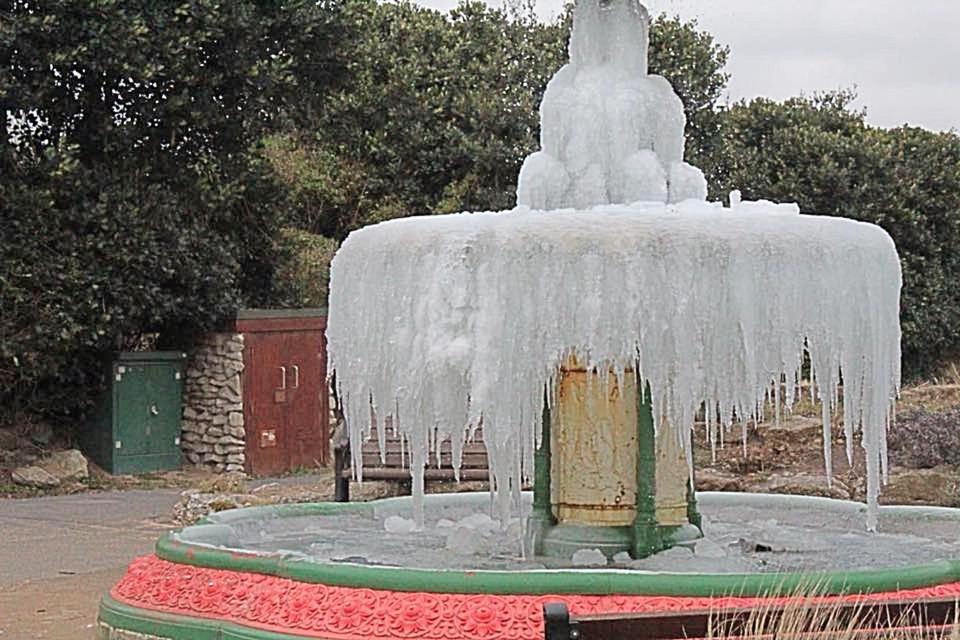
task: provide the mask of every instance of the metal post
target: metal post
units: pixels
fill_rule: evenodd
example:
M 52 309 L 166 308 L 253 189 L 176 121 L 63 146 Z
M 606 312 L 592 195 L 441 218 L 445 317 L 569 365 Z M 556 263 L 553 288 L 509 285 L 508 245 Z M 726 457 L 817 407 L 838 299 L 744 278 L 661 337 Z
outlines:
M 336 444 L 334 448 L 335 497 L 335 502 L 350 502 L 350 496 L 349 487 L 350 485 L 350 478 L 346 474 L 347 465 L 350 455 L 350 448 L 349 441 L 341 441 Z

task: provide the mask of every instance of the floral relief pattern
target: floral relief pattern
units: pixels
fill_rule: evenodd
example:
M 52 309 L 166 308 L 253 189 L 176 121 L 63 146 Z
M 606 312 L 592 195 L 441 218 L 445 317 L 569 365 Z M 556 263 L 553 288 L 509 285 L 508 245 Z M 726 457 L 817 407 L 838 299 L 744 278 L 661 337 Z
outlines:
M 414 593 L 340 587 L 298 582 L 286 578 L 197 567 L 169 562 L 152 555 L 137 559 L 110 594 L 118 602 L 147 610 L 226 621 L 257 629 L 326 640 L 540 640 L 543 636 L 542 605 L 547 602 L 564 601 L 574 615 L 626 612 L 641 613 L 753 606 L 761 599 L 744 597 L 710 598 L 653 596 L 544 596 Z M 960 597 L 960 582 L 897 593 L 900 599 Z M 823 599 L 887 599 L 891 594 L 841 596 Z M 785 603 L 788 598 L 764 599 L 764 603 Z

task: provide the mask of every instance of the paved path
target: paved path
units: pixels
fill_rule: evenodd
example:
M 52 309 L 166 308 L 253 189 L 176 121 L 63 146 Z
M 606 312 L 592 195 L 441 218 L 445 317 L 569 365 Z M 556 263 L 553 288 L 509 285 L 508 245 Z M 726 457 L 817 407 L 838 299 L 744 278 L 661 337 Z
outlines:
M 131 559 L 151 552 L 159 535 L 173 526 L 171 515 L 180 493 L 176 488 L 83 494 L 14 500 L 0 500 L 0 640 L 87 640 L 93 638 L 93 623 L 99 598 L 122 576 Z

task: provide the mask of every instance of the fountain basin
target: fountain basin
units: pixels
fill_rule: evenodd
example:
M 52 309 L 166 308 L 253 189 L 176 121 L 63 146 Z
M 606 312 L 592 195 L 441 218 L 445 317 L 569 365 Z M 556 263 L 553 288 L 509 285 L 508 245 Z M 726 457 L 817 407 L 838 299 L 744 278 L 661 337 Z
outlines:
M 810 497 L 699 493 L 710 544 L 726 547 L 729 563 L 720 567 L 718 557 L 706 558 L 706 572 L 683 562 L 682 553 L 696 554 L 683 547 L 640 561 L 605 567 L 575 567 L 535 557 L 526 567 L 518 561 L 513 569 L 470 568 L 467 562 L 456 568 L 423 565 L 421 550 L 412 550 L 388 566 L 376 557 L 377 549 L 354 546 L 353 556 L 339 557 L 339 548 L 326 548 L 311 558 L 301 543 L 350 519 L 369 519 L 372 533 L 384 539 L 404 535 L 384 533 L 382 519 L 410 512 L 407 498 L 348 504 L 332 503 L 249 508 L 212 515 L 202 523 L 165 536 L 157 544 L 156 555 L 139 558 L 100 606 L 101 637 L 126 639 L 125 632 L 164 638 L 317 638 L 343 640 L 365 638 L 542 638 L 542 603 L 559 599 L 575 614 L 673 611 L 756 605 L 771 598 L 782 600 L 812 586 L 826 598 L 894 599 L 960 595 L 960 542 L 950 535 L 960 527 L 959 509 L 919 507 L 882 507 L 880 513 L 881 534 L 857 533 L 864 504 Z M 427 495 L 427 513 L 489 509 L 489 495 L 484 493 Z M 850 568 L 828 571 L 817 567 L 832 566 L 831 546 L 837 557 L 854 557 Z M 804 540 L 803 525 L 826 532 L 821 540 Z M 348 548 L 359 538 L 344 524 L 341 544 Z M 428 529 L 410 537 L 425 545 L 431 540 Z M 765 521 L 780 538 L 762 535 Z M 657 572 L 657 561 L 678 571 Z M 737 530 L 738 541 L 722 539 Z M 761 521 L 744 529 L 744 521 Z M 304 534 L 314 521 L 316 532 Z

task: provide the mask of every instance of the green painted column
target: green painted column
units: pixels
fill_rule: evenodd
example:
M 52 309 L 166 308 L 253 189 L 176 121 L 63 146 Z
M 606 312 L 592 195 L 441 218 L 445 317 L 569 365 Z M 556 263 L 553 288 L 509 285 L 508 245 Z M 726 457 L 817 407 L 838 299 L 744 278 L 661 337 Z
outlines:
M 541 444 L 535 453 L 534 462 L 534 493 L 532 510 L 527 522 L 527 548 L 537 555 L 543 555 L 543 539 L 547 531 L 556 524 L 551 505 L 551 430 L 550 426 L 551 418 L 547 392 L 545 389 L 543 407 Z
M 687 498 L 687 518 L 689 523 L 694 526 L 702 532 L 702 518 L 700 514 L 696 497 L 695 484 L 695 477 L 689 480 Z
M 635 558 L 643 558 L 659 551 L 664 547 L 656 517 L 656 443 L 653 418 L 651 393 L 649 385 L 638 379 L 638 446 L 637 469 L 636 515 L 632 529 L 632 544 L 631 555 Z

